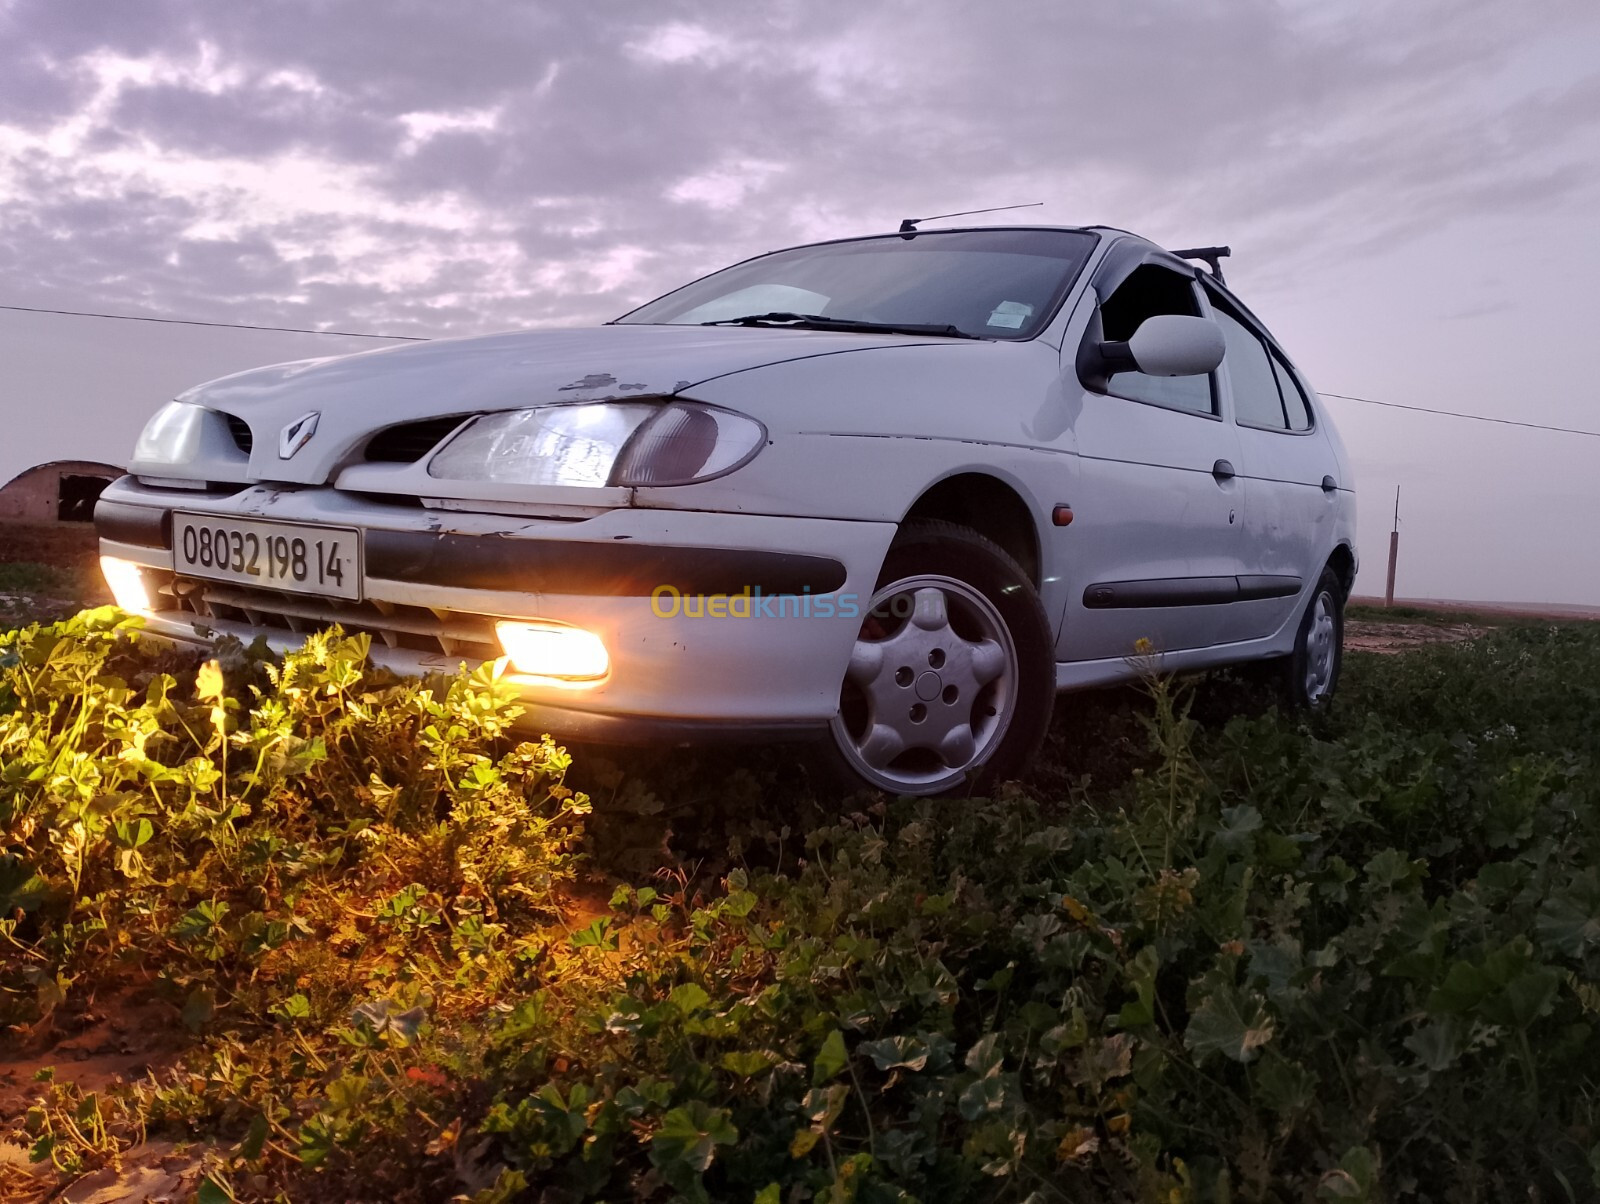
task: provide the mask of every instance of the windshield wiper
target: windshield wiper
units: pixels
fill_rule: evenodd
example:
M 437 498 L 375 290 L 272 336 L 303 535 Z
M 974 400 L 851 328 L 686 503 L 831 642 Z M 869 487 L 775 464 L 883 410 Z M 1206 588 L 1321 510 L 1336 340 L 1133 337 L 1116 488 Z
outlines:
M 869 333 L 890 333 L 971 339 L 980 338 L 949 324 L 889 323 L 778 311 L 699 323 L 705 326 L 730 325 L 758 326 L 763 325 L 782 325 L 796 328 Z

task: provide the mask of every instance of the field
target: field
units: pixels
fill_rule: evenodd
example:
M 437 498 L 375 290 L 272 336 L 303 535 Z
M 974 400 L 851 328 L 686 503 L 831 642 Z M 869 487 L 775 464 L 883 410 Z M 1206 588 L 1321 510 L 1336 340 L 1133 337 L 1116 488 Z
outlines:
M 90 524 L 39 524 L 0 522 L 0 630 L 27 622 L 65 617 L 88 605 L 99 605 L 110 601 L 97 567 L 97 542 Z
M 618 754 L 507 740 L 508 701 L 491 674 L 422 685 L 369 671 L 359 641 L 320 639 L 281 665 L 226 648 L 208 665 L 143 643 L 108 610 L 59 624 L 0 637 L 0 1075 L 0 1197 L 7 1199 L 848 1201 L 1587 1201 L 1600 1192 L 1600 773 L 1600 624 L 1407 614 L 1393 655 L 1352 651 L 1336 713 L 1311 725 L 1279 714 L 1259 681 L 1228 674 L 1063 699 L 1038 771 L 990 800 L 819 799 L 794 752 Z M 1355 633 L 1382 641 L 1386 617 L 1367 611 Z

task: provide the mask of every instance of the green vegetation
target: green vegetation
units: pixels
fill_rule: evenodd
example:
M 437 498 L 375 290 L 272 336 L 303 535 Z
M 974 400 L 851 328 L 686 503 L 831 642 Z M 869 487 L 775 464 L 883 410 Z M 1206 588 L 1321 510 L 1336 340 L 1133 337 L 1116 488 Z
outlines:
M 48 592 L 62 587 L 64 575 L 61 571 L 46 565 L 28 562 L 0 563 L 0 592 L 17 593 L 39 593 Z
M 86 606 L 106 599 L 106 592 L 96 562 L 64 558 L 64 565 L 40 563 L 29 560 L 8 560 L 4 537 L 0 534 L 0 630 L 44 617 L 65 617 Z
M 1516 624 L 1540 624 L 1546 621 L 1490 611 L 1454 610 L 1429 607 L 1399 605 L 1388 607 L 1369 605 L 1351 605 L 1346 610 L 1347 620 L 1375 623 L 1394 623 L 1401 622 L 1433 626 L 1500 626 Z
M 0 1019 L 21 1031 L 71 1024 L 84 999 L 156 998 L 194 1035 L 172 1063 L 143 1081 L 94 1094 L 47 1075 L 20 1127 L 35 1156 L 71 1175 L 149 1134 L 209 1142 L 202 1198 L 751 1201 L 1022 1201 L 1583 1200 L 1600 1190 L 1600 724 L 1600 627 L 1508 627 L 1472 644 L 1350 661 L 1341 712 L 1312 730 L 1272 712 L 1200 725 L 1209 696 L 1153 679 L 1140 705 L 1086 720 L 1074 703 L 1069 736 L 1109 750 L 1090 777 L 1057 764 L 1040 775 L 1048 794 L 937 802 L 855 800 L 801 836 L 771 817 L 809 813 L 785 762 L 664 772 L 649 783 L 598 772 L 595 807 L 565 784 L 582 769 L 549 743 L 516 744 L 506 733 L 515 711 L 492 672 L 431 683 L 397 681 L 365 665 L 362 640 L 320 636 L 280 665 L 232 646 L 204 666 L 138 640 L 132 622 L 104 610 L 0 638 Z

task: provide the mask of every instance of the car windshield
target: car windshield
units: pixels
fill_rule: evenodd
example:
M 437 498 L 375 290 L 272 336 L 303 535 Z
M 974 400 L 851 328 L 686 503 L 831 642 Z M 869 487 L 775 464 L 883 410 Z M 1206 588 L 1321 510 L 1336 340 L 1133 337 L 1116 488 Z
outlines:
M 739 264 L 689 284 L 616 320 L 628 324 L 750 324 L 894 331 L 1001 339 L 1029 339 L 1047 323 L 1094 246 L 1094 236 L 1080 231 L 1018 228 L 921 232 L 820 244 L 781 251 Z

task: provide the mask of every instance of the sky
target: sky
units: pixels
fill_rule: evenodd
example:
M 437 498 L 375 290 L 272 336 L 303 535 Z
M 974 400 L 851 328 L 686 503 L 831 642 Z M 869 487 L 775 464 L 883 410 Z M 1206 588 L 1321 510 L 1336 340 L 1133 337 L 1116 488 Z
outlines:
M 1363 516 L 1359 592 L 1381 593 L 1394 488 L 1401 486 L 1402 596 L 1600 604 L 1600 439 L 1416 414 L 1327 397 L 1331 393 L 1600 432 L 1590 367 L 1600 252 L 1600 8 L 1590 0 L 1128 0 L 1112 5 L 1041 0 L 712 3 L 479 0 L 466 4 L 290 0 L 213 5 L 142 0 L 0 0 L 0 304 L 428 337 L 597 322 L 745 255 L 813 239 L 885 231 L 907 216 L 1043 200 L 1000 221 L 1116 225 L 1172 246 L 1229 243 L 1228 279 L 1322 391 L 1355 462 Z M 67 447 L 124 446 L 159 402 L 206 377 L 266 362 L 375 346 L 375 342 L 0 312 L 0 480 Z

